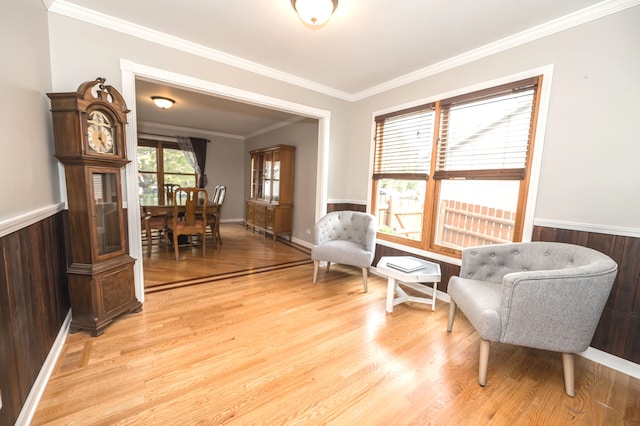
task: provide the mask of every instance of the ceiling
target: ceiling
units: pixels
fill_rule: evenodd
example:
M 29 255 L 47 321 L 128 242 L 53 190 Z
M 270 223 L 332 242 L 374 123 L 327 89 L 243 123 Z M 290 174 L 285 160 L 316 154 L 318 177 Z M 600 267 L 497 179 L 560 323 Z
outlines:
M 297 17 L 289 0 L 180 0 L 44 0 L 50 11 L 89 20 L 121 30 L 131 24 L 131 34 L 167 35 L 177 43 L 195 43 L 212 57 L 269 76 L 345 99 L 355 99 L 381 91 L 394 82 L 480 53 L 527 37 L 531 39 L 552 31 L 561 23 L 606 8 L 608 4 L 632 3 L 632 0 L 482 0 L 453 0 L 445 2 L 432 0 L 341 0 L 331 20 L 322 28 L 313 30 L 305 26 Z M 190 128 L 211 130 L 244 137 L 292 117 L 288 114 L 220 99 L 174 87 L 156 86 L 151 82 L 140 83 L 137 110 L 138 120 L 172 124 Z M 168 111 L 152 110 L 149 99 L 150 94 L 170 96 L 177 101 L 176 106 Z

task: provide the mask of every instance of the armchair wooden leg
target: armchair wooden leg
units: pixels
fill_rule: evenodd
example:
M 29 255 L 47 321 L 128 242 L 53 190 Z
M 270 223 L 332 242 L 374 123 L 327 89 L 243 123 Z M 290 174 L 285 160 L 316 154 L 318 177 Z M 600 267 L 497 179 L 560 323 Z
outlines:
M 481 339 L 480 345 L 479 364 L 479 384 L 484 387 L 486 384 L 487 377 L 488 363 L 490 344 L 488 340 Z
M 574 365 L 574 355 L 570 353 L 562 353 L 565 388 L 566 394 L 574 398 L 575 394 L 575 388 Z
M 173 242 L 176 260 L 179 260 L 179 249 L 178 238 L 178 234 L 179 233 L 175 232 L 173 234 Z
M 314 261 L 313 279 L 313 284 L 316 284 L 317 280 L 318 271 L 319 267 L 319 261 L 317 260 Z
M 450 300 L 449 312 L 448 321 L 447 331 L 451 333 L 452 329 L 455 317 L 456 311 L 456 305 L 454 301 Z
M 368 291 L 368 268 L 364 267 L 366 268 L 362 268 L 362 272 L 364 284 L 364 292 L 367 293 Z

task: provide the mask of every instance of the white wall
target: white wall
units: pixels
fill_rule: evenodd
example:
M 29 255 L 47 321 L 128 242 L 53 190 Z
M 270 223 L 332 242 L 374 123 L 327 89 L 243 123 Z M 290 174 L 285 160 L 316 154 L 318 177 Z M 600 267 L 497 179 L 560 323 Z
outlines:
M 640 95 L 640 7 L 635 7 L 509 50 L 358 102 L 353 109 L 351 139 L 354 151 L 365 152 L 371 148 L 372 113 L 514 74 L 552 64 L 554 69 L 535 218 L 540 219 L 627 228 L 640 228 L 640 179 L 636 164 L 640 156 L 640 124 L 638 102 Z M 368 171 L 364 164 L 354 164 L 355 180 L 359 185 L 355 192 L 366 199 Z
M 237 221 L 244 220 L 244 189 L 248 184 L 246 180 L 244 165 L 245 153 L 245 145 L 243 141 L 216 136 L 207 138 L 212 142 L 208 144 L 207 151 L 207 155 L 206 172 L 208 180 L 207 188 L 210 198 L 213 196 L 213 191 L 216 185 L 225 185 L 226 189 L 225 198 L 222 210 L 221 221 Z
M 3 99 L 0 103 L 0 179 L 3 184 L 3 193 L 0 205 L 0 221 L 51 205 L 59 200 L 58 160 L 53 157 L 53 141 L 49 98 L 45 95 L 51 88 L 51 74 L 47 25 L 47 12 L 41 0 L 8 0 L 3 2 L 0 17 L 1 38 L 0 55 L 3 59 L 0 69 L 0 91 Z
M 365 201 L 368 197 L 372 112 L 449 92 L 527 70 L 552 64 L 554 69 L 545 144 L 535 218 L 633 228 L 639 228 L 640 182 L 635 171 L 635 160 L 640 157 L 640 144 L 636 142 L 640 129 L 635 99 L 640 95 L 637 72 L 640 67 L 640 6 L 623 11 L 415 82 L 353 104 L 172 49 L 54 14 L 49 15 L 53 89 L 57 91 L 74 90 L 80 82 L 104 75 L 115 88 L 121 87 L 119 63 L 122 58 L 155 67 L 330 111 L 331 117 L 328 199 Z M 80 52 L 100 52 L 89 61 Z

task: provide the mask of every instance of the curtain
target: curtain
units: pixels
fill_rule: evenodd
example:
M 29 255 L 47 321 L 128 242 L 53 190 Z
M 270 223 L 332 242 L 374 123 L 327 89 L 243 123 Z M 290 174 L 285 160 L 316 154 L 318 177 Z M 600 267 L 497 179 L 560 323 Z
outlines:
M 208 181 L 207 176 L 205 170 L 206 163 L 206 159 L 207 145 L 209 141 L 207 139 L 197 138 L 192 137 L 190 139 L 199 169 L 202 171 L 198 178 L 198 186 L 203 188 L 207 185 Z
M 207 182 L 206 174 L 204 173 L 206 161 L 206 145 L 208 141 L 206 139 L 182 137 L 177 137 L 177 140 L 180 147 L 190 165 L 194 168 L 197 176 L 197 186 L 202 188 L 206 186 Z

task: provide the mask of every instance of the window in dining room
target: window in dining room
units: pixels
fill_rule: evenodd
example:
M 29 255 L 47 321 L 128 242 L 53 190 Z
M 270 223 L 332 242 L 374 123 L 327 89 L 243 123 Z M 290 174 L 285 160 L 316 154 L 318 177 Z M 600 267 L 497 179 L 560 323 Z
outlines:
M 177 184 L 183 187 L 196 187 L 196 172 L 181 150 L 177 142 L 154 140 L 142 140 L 138 140 L 137 154 L 138 174 L 140 205 L 162 205 L 171 201 L 165 199 L 164 190 L 157 190 L 163 188 L 165 184 Z

